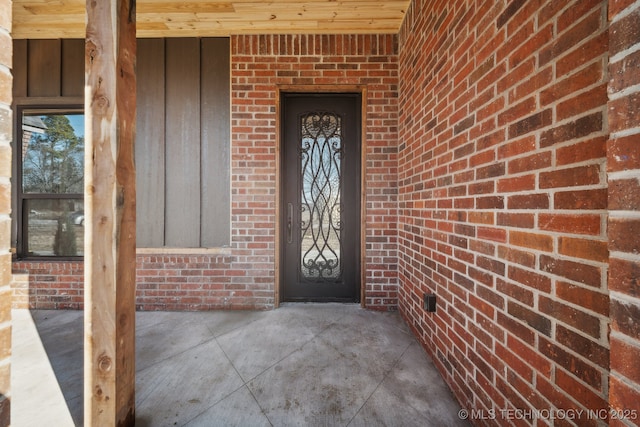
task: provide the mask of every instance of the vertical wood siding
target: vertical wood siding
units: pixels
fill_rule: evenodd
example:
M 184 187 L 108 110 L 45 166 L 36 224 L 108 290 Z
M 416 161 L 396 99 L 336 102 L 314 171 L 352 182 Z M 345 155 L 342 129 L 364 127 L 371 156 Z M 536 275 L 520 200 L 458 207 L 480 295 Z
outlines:
M 166 102 L 166 150 L 167 155 L 166 170 L 166 195 L 165 242 L 168 246 L 189 247 L 199 247 L 200 228 L 200 117 L 200 66 L 199 43 L 197 39 L 167 39 L 166 58 L 167 85 Z
M 137 247 L 157 248 L 162 247 L 191 248 L 228 246 L 230 242 L 230 56 L 229 38 L 201 39 L 140 39 L 137 65 L 138 83 L 136 156 L 138 198 L 137 203 Z M 84 40 L 18 40 L 14 42 L 14 96 L 18 104 L 31 97 L 62 103 L 69 97 L 82 97 L 84 89 Z
M 61 96 L 61 40 L 35 40 L 28 43 L 27 68 L 28 96 L 34 97 Z
M 139 77 L 137 81 L 138 100 L 137 107 L 136 165 L 137 173 L 137 237 L 139 246 L 160 247 L 164 246 L 165 166 L 165 128 L 164 124 L 165 110 L 165 78 L 164 61 L 165 43 L 163 39 L 139 39 L 137 70 Z
M 228 39 L 202 39 L 202 50 L 201 125 L 201 207 L 201 246 L 206 247 L 217 247 L 229 244 L 230 224 L 228 220 L 230 211 L 230 175 L 229 171 L 230 159 L 230 107 L 228 101 L 230 97 L 230 48 Z
M 84 57 L 78 53 L 84 51 L 84 40 L 74 39 L 61 40 L 61 85 L 60 92 L 62 96 L 83 96 L 84 92 Z

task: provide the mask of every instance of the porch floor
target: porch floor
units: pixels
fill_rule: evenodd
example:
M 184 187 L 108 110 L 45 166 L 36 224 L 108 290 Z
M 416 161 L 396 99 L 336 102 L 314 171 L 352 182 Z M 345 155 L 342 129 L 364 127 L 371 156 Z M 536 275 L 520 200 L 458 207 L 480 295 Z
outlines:
M 286 304 L 274 311 L 154 312 L 138 312 L 136 320 L 136 426 L 168 426 L 464 426 L 468 425 L 458 417 L 459 406 L 425 353 L 398 314 L 367 311 L 355 305 L 329 304 Z M 12 374 L 12 426 L 61 426 L 83 425 L 83 313 L 79 311 L 40 311 L 14 310 Z

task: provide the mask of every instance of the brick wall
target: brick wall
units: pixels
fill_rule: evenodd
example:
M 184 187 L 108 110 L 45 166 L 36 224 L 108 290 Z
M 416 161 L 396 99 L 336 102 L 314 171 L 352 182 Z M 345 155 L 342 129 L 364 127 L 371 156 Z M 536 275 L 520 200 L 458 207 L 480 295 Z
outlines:
M 12 55 L 11 23 L 12 19 L 12 0 L 0 0 L 0 426 L 10 426 L 10 367 L 11 345 L 11 269 L 10 238 L 11 187 L 10 182 L 12 160 L 10 142 L 12 138 L 12 113 L 10 107 L 12 99 L 12 77 L 11 73 Z
M 608 229 L 610 254 L 609 263 L 609 287 L 611 294 L 611 325 L 610 344 L 611 352 L 610 403 L 613 410 L 624 415 L 625 410 L 640 414 L 640 110 L 640 1 L 610 1 L 609 10 L 610 27 L 609 36 L 610 72 L 608 121 L 610 134 L 607 152 L 607 165 L 609 185 L 609 210 Z M 611 425 L 629 425 L 619 420 L 612 420 Z M 633 422 L 640 426 L 640 418 Z
M 145 310 L 206 310 L 222 308 L 264 309 L 273 307 L 275 288 L 276 155 L 276 97 L 278 85 L 314 85 L 314 87 L 336 85 L 367 86 L 366 134 L 362 145 L 366 148 L 366 306 L 373 309 L 389 310 L 397 308 L 396 230 L 397 102 L 397 38 L 391 35 L 369 36 L 286 36 L 232 36 L 232 83 L 232 231 L 231 247 L 213 253 L 191 254 L 138 254 L 137 308 Z M 14 285 L 15 306 L 54 309 L 82 309 L 82 264 L 78 262 L 15 262 L 15 273 L 29 273 L 17 276 Z
M 495 410 L 496 421 L 473 420 L 475 424 L 537 424 L 533 419 L 515 420 L 513 410 L 595 410 L 574 423 L 592 426 L 608 412 L 609 324 L 606 146 L 607 138 L 608 26 L 606 1 L 508 1 L 490 2 L 430 0 L 412 2 L 400 33 L 399 148 L 399 307 L 464 407 L 481 411 Z M 437 313 L 428 313 L 421 307 L 424 292 L 438 295 Z M 626 326 L 628 334 L 639 332 L 636 324 Z M 638 246 L 624 245 L 624 251 L 631 252 Z M 551 424 L 550 419 L 538 421 L 539 425 Z M 628 224 L 639 224 L 634 216 Z
M 222 254 L 138 254 L 137 262 L 136 309 L 141 310 L 194 311 L 221 309 L 267 309 L 273 307 L 273 266 L 265 263 L 256 262 L 249 264 L 240 265 L 234 256 Z M 79 261 L 48 262 L 21 261 L 14 263 L 13 296 L 13 308 L 48 309 L 83 309 L 84 295 L 83 287 L 84 275 L 83 263 Z M 262 276 L 255 274 L 262 267 Z
M 232 241 L 246 253 L 246 262 L 251 263 L 258 257 L 273 257 L 276 180 L 276 90 L 279 85 L 367 85 L 366 133 L 363 137 L 366 161 L 366 200 L 363 207 L 366 211 L 366 260 L 365 303 L 368 308 L 393 309 L 397 306 L 396 231 L 396 208 L 397 70 L 396 37 L 391 35 L 339 35 L 335 36 L 293 35 L 233 36 L 232 39 L 232 151 Z
M 84 268 L 82 262 L 71 262 L 67 261 L 55 262 L 27 262 L 21 261 L 13 263 L 13 307 L 23 309 L 27 308 L 34 309 L 82 309 L 84 296 L 83 286 L 84 280 Z

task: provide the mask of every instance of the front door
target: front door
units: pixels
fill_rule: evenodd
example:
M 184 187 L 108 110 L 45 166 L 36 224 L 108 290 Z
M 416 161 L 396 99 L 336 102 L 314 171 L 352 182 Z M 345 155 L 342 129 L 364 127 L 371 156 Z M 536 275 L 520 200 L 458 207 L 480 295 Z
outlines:
M 360 160 L 361 98 L 359 94 L 306 94 L 288 93 L 282 95 L 282 193 L 281 280 L 282 300 L 287 301 L 336 301 L 355 302 L 359 300 L 360 277 Z

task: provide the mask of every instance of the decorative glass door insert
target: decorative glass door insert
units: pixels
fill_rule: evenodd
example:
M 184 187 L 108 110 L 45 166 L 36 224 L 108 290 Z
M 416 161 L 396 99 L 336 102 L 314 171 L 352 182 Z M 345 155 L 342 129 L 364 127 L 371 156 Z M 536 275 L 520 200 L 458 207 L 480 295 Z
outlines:
M 281 281 L 282 299 L 286 301 L 355 301 L 359 300 L 360 269 L 360 94 L 283 94 L 282 103 L 282 212 Z
M 341 215 L 342 207 L 342 185 L 341 162 L 343 154 L 342 145 L 342 118 L 334 113 L 324 112 L 313 112 L 301 116 L 301 144 L 300 148 L 301 166 L 301 192 L 300 196 L 301 212 L 301 261 L 300 265 L 302 277 L 308 280 L 335 280 L 340 278 L 342 274 L 341 247 L 342 237 L 341 231 L 342 227 Z

